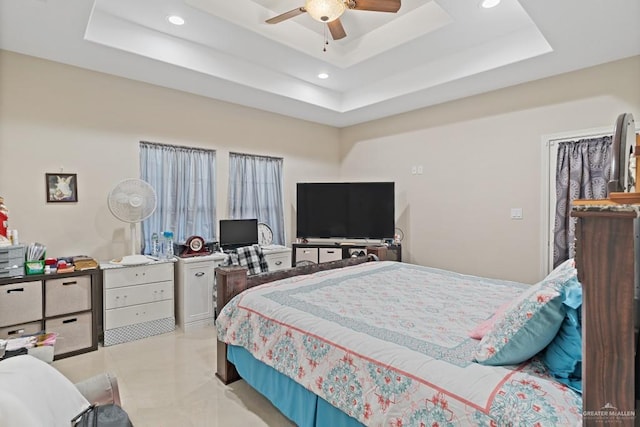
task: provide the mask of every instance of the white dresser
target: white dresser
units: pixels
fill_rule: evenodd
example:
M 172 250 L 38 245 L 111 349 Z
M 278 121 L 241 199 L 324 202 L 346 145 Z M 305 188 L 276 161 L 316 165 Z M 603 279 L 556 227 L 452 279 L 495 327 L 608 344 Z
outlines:
M 203 326 L 213 326 L 216 304 L 215 268 L 226 263 L 227 257 L 224 253 L 215 253 L 210 255 L 198 256 L 186 258 L 178 258 L 176 272 L 176 322 L 184 331 Z
M 174 260 L 165 260 L 137 266 L 124 266 L 107 263 L 100 265 L 103 272 L 103 282 L 104 346 L 112 345 L 135 340 L 175 330 L 174 303 Z

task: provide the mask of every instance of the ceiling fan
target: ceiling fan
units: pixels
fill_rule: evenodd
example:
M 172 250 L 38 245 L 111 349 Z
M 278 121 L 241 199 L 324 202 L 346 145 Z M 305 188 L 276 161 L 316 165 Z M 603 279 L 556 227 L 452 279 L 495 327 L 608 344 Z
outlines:
M 400 8 L 401 4 L 401 0 L 306 0 L 305 5 L 266 20 L 266 23 L 275 24 L 307 12 L 312 18 L 322 23 L 326 23 L 334 40 L 338 40 L 346 37 L 346 33 L 340 21 L 340 16 L 344 13 L 346 9 L 371 11 L 396 13 Z

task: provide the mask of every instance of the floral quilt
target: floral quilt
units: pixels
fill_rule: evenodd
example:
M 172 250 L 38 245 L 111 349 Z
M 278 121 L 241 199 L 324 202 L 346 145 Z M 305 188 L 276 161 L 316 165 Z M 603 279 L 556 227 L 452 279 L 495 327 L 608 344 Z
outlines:
M 473 362 L 473 354 L 479 342 L 468 337 L 468 332 L 493 314 L 499 306 L 520 294 L 529 285 L 466 275 L 404 263 L 376 262 L 277 281 L 248 290 L 234 298 L 221 312 L 216 322 L 219 339 L 229 344 L 244 347 L 257 359 L 288 376 L 341 410 L 367 426 L 575 426 L 581 424 L 581 397 L 564 385 L 553 380 L 536 358 L 520 366 L 484 366 Z

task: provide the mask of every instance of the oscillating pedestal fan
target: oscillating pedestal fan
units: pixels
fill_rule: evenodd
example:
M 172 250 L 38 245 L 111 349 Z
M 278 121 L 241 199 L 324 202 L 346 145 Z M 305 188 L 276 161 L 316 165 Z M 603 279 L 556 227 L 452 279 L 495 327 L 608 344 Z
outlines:
M 136 245 L 137 237 L 136 228 L 136 224 L 148 218 L 155 211 L 156 207 L 157 199 L 155 191 L 151 185 L 144 180 L 136 179 L 126 179 L 117 184 L 111 191 L 108 196 L 108 205 L 109 209 L 114 216 L 123 222 L 130 223 L 131 237 L 131 255 L 124 256 L 121 262 L 124 265 L 144 264 L 150 262 L 150 259 L 143 255 L 137 254 Z

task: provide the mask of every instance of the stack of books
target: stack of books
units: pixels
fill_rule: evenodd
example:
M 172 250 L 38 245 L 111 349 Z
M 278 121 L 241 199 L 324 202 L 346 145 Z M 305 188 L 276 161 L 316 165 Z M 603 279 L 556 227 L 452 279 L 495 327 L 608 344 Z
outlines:
M 74 256 L 72 260 L 73 264 L 76 270 L 80 271 L 98 268 L 98 264 L 97 261 L 90 257 L 82 255 L 78 256 Z

